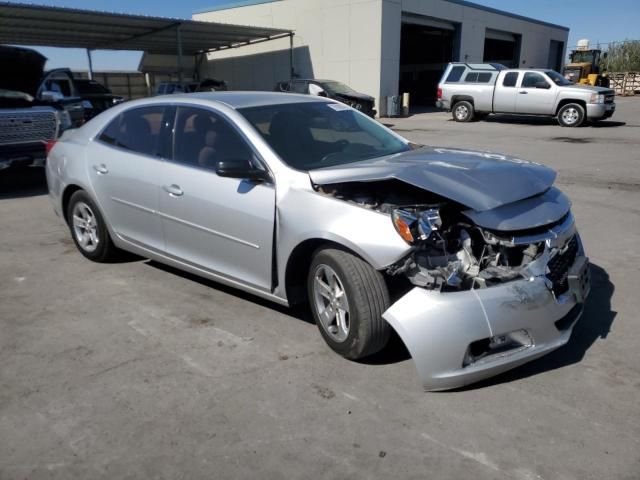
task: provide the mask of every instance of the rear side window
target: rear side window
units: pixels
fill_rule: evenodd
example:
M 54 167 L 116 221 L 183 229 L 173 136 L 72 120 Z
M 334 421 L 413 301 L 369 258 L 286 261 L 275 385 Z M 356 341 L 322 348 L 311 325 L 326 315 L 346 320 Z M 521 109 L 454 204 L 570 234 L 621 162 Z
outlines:
M 123 112 L 110 123 L 100 136 L 99 140 L 105 143 L 138 153 L 153 156 L 157 153 L 158 141 L 160 133 L 164 111 L 163 106 L 138 108 Z
M 517 82 L 518 76 L 518 72 L 511 72 L 506 74 L 503 80 L 503 86 L 506 87 L 515 87 Z
M 465 70 L 465 66 L 454 66 L 449 73 L 445 81 L 447 83 L 452 83 L 459 82 Z
M 465 77 L 464 81 L 468 83 L 487 83 L 490 81 L 492 74 L 487 72 L 469 72 Z

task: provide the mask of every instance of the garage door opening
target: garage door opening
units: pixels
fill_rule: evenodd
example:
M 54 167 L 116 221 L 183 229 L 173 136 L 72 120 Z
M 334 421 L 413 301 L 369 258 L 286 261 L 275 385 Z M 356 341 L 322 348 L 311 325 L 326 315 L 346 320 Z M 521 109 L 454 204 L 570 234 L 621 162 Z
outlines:
M 520 35 L 507 32 L 503 32 L 495 30 L 486 29 L 483 59 L 484 63 L 499 63 L 511 68 L 517 68 L 519 64 L 521 37 Z
M 404 14 L 401 33 L 399 88 L 400 93 L 410 92 L 411 106 L 430 106 L 435 104 L 438 83 L 447 64 L 455 59 L 459 43 L 459 29 L 453 24 L 426 17 L 409 15 Z

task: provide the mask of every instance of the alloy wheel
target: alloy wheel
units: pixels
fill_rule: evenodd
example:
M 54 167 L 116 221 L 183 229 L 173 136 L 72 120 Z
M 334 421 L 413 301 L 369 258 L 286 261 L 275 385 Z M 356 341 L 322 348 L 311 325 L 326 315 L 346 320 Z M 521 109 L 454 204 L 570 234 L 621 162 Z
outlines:
M 334 270 L 327 265 L 321 264 L 316 269 L 313 280 L 313 294 L 315 306 L 321 326 L 331 338 L 338 342 L 342 342 L 346 340 L 349 334 L 350 326 L 349 304 L 345 289 L 340 279 Z
M 100 241 L 98 231 L 98 227 L 95 215 L 90 206 L 84 202 L 78 202 L 73 206 L 72 217 L 72 221 L 74 236 L 80 248 L 87 252 L 92 252 L 96 250 Z

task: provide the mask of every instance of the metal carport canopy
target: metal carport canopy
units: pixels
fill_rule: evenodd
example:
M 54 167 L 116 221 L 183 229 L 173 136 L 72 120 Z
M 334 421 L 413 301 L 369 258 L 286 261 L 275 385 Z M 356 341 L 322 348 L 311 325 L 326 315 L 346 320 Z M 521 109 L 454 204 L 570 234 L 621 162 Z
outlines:
M 157 54 L 176 54 L 193 55 L 246 45 L 294 35 L 291 30 L 235 25 L 179 19 L 105 12 L 5 2 L 0 2 L 0 43 L 5 44 L 78 48 L 90 50 L 134 50 Z

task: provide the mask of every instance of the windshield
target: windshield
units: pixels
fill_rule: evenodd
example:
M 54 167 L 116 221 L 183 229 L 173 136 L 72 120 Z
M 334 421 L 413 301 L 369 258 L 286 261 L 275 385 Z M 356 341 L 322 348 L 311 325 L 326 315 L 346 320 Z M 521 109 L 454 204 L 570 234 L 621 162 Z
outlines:
M 247 119 L 285 163 L 293 168 L 304 171 L 320 168 L 347 164 L 366 159 L 384 156 L 410 150 L 409 145 L 375 121 L 343 104 L 318 102 L 303 102 L 238 109 L 240 113 Z
M 549 77 L 555 84 L 560 86 L 571 85 L 572 83 L 563 76 L 557 72 L 551 70 L 545 72 Z
M 594 60 L 595 51 L 588 50 L 586 51 L 574 51 L 571 57 L 571 61 L 575 63 L 592 63 Z
M 328 81 L 326 82 L 322 82 L 323 87 L 330 93 L 336 94 L 340 94 L 349 95 L 356 94 L 357 92 L 347 85 L 336 81 Z

